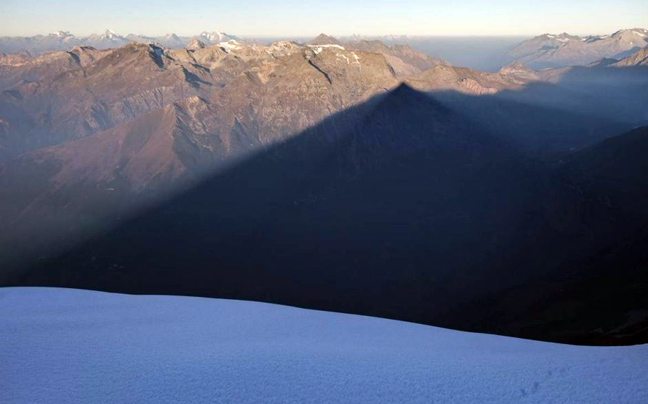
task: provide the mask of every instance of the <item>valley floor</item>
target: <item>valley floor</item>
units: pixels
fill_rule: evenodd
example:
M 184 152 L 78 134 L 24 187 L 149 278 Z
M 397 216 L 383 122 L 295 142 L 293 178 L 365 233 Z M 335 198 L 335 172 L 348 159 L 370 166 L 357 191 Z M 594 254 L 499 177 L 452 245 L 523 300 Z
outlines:
M 138 402 L 303 403 L 457 402 L 502 403 L 512 402 L 601 403 L 648 403 L 648 345 L 621 347 L 589 347 L 565 345 L 462 332 L 383 319 L 315 311 L 253 302 L 166 296 L 135 296 L 55 288 L 2 288 L 0 298 L 0 403 Z

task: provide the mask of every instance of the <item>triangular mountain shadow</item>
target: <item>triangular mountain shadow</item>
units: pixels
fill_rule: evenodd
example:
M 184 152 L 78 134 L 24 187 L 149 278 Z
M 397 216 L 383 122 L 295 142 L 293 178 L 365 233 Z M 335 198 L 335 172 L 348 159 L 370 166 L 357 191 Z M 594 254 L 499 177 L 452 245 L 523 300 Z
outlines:
M 305 132 L 246 161 L 103 235 L 20 275 L 12 284 L 74 287 L 128 293 L 193 295 L 265 301 L 318 309 L 357 313 L 459 328 L 564 341 L 575 337 L 550 328 L 529 336 L 519 318 L 507 318 L 506 313 L 486 313 L 503 321 L 497 327 L 480 324 L 472 312 L 459 310 L 470 302 L 554 275 L 567 263 L 581 261 L 617 236 L 606 233 L 607 220 L 614 220 L 606 207 L 556 178 L 550 169 L 519 154 L 437 100 L 403 85 L 395 90 L 330 117 Z M 589 323 L 576 331 L 590 333 Z M 459 313 L 450 320 L 447 313 Z

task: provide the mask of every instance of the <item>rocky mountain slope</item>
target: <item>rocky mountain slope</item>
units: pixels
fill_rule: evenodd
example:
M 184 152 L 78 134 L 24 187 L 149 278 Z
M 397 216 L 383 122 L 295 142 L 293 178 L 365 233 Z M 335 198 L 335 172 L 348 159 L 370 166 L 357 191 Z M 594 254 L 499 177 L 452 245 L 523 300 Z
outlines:
M 68 51 L 55 52 L 33 58 L 24 54 L 14 54 L 6 55 L 0 58 L 0 90 L 10 89 L 19 85 L 25 82 L 32 82 L 47 78 L 52 78 L 66 71 L 85 66 L 99 59 L 110 51 L 101 51 L 91 47 L 83 47 L 77 46 Z
M 620 60 L 617 62 L 613 63 L 613 66 L 618 67 L 633 67 L 648 66 L 648 45 L 635 53 L 625 58 Z
M 281 124 L 293 133 L 302 130 L 327 115 L 360 102 L 377 93 L 393 87 L 399 82 L 433 66 L 445 66 L 450 70 L 454 69 L 441 61 L 428 57 L 405 46 L 398 47 L 374 46 L 371 51 L 364 50 L 372 44 L 360 43 L 346 47 L 338 44 L 302 45 L 290 42 L 278 42 L 268 46 L 244 44 L 233 40 L 209 46 L 202 42 L 193 49 L 170 50 L 151 45 L 132 43 L 124 47 L 101 52 L 92 48 L 77 48 L 73 51 L 48 54 L 38 58 L 25 57 L 16 62 L 9 55 L 1 60 L 0 80 L 5 90 L 0 97 L 4 113 L 2 118 L 9 123 L 9 130 L 0 146 L 5 159 L 42 146 L 80 138 L 105 130 L 157 109 L 192 96 L 198 96 L 210 103 L 218 103 L 227 98 L 231 102 L 226 109 L 251 108 L 254 100 L 266 97 L 289 97 L 295 108 L 309 110 L 306 117 L 285 104 L 278 109 L 286 121 Z M 462 78 L 442 79 L 445 88 L 458 89 L 469 93 L 492 92 L 505 88 L 519 87 L 523 82 L 472 71 L 470 80 Z M 272 124 L 263 131 L 266 138 L 281 137 L 284 133 L 267 134 Z M 264 106 L 276 113 L 274 100 Z M 486 91 L 479 85 L 478 81 L 489 81 Z M 244 99 L 240 96 L 247 91 L 251 98 Z M 73 99 L 74 103 L 60 103 L 64 99 Z M 261 119 L 275 119 L 269 115 L 262 115 Z M 314 108 L 318 102 L 323 108 Z
M 481 97 L 462 99 L 460 108 L 470 108 L 473 116 L 508 142 L 515 142 L 535 153 L 549 147 L 569 148 L 593 142 L 617 129 L 615 110 L 603 103 L 609 117 L 589 116 L 587 120 L 575 119 L 573 113 L 529 106 L 529 86 L 545 79 L 527 68 L 513 65 L 497 73 L 486 73 L 451 66 L 405 47 L 389 47 L 373 42 L 358 42 L 355 46 L 332 44 L 302 45 L 291 42 L 278 42 L 268 46 L 242 44 L 232 40 L 218 45 L 200 46 L 195 49 L 169 50 L 155 46 L 132 43 L 124 47 L 105 51 L 82 47 L 70 53 L 60 52 L 13 62 L 0 71 L 0 79 L 7 83 L 20 81 L 3 92 L 0 99 L 3 136 L 0 140 L 0 149 L 8 169 L 35 161 L 57 162 L 46 177 L 59 178 L 54 184 L 70 185 L 75 183 L 105 181 L 110 178 L 123 178 L 129 189 L 142 190 L 153 184 L 146 179 L 169 174 L 156 172 L 153 167 L 176 167 L 169 178 L 197 177 L 201 171 L 213 169 L 221 163 L 274 143 L 308 128 L 329 115 L 365 101 L 372 96 L 393 88 L 404 80 L 418 90 L 435 93 L 453 103 L 453 94 L 498 96 L 497 102 Z M 155 140 L 155 132 L 173 139 L 165 152 L 122 156 L 121 139 L 134 128 L 144 143 Z M 581 95 L 567 94 L 552 86 L 558 97 L 581 107 L 595 102 Z M 137 164 L 152 171 L 134 177 L 122 171 L 132 159 L 145 160 Z M 111 166 L 94 166 L 98 159 L 76 159 L 77 154 L 110 156 L 111 161 L 124 163 Z M 552 118 L 542 125 L 521 126 L 521 122 L 545 110 Z M 65 175 L 66 167 L 80 167 L 73 175 Z M 568 120 L 580 122 L 564 133 Z M 178 165 L 165 162 L 169 157 L 184 162 Z M 523 138 L 516 134 L 523 126 L 528 133 Z M 563 72 L 558 72 L 551 78 L 558 83 Z M 548 141 L 559 134 L 562 140 L 558 143 Z M 41 148 L 59 144 L 50 150 Z
M 316 49 L 288 42 L 277 43 L 270 46 L 244 46 L 231 41 L 194 50 L 165 50 L 152 45 L 131 44 L 114 50 L 92 64 L 67 71 L 55 78 L 43 77 L 36 81 L 23 83 L 2 94 L 2 150 L 5 161 L 2 178 L 13 184 L 31 184 L 27 186 L 7 186 L 9 200 L 3 206 L 6 227 L 22 221 L 21 213 L 28 207 L 29 217 L 52 218 L 52 210 L 75 212 L 111 213 L 115 210 L 100 201 L 114 201 L 114 195 L 130 194 L 130 198 L 120 198 L 132 202 L 135 197 L 179 185 L 162 179 L 196 180 L 201 174 L 304 130 L 331 114 L 349 107 L 398 84 L 397 74 L 382 54 L 340 49 Z M 80 193 L 87 196 L 81 199 L 74 197 Z M 14 234 L 5 227 L 5 234 Z

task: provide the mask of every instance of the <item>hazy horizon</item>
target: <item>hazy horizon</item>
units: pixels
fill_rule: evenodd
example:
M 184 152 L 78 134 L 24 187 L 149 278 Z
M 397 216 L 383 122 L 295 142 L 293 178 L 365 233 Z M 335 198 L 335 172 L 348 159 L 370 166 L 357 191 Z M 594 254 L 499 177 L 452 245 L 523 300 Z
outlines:
M 156 38 L 174 34 L 182 38 L 189 38 L 197 36 L 203 33 L 211 33 L 218 32 L 248 40 L 253 40 L 270 44 L 275 41 L 288 40 L 298 42 L 304 42 L 312 39 L 322 34 L 332 37 L 347 39 L 353 37 L 358 37 L 370 39 L 377 38 L 383 39 L 387 38 L 397 40 L 400 38 L 417 39 L 471 39 L 475 38 L 492 39 L 504 38 L 513 39 L 528 39 L 540 35 L 548 33 L 500 35 L 425 35 L 403 34 L 365 34 L 361 33 L 347 34 L 337 34 L 324 31 L 308 35 L 242 35 L 232 31 L 219 29 L 206 30 L 202 30 L 191 33 L 183 34 L 176 32 L 167 32 L 163 34 L 152 34 L 145 32 L 117 31 L 109 27 L 92 32 L 80 34 L 67 29 L 62 29 L 46 32 L 37 32 L 32 34 L 18 35 L 10 35 L 0 34 L 0 37 L 17 38 L 43 36 L 64 32 L 72 35 L 81 38 L 97 34 L 99 35 L 111 31 L 115 34 L 125 37 L 129 35 Z M 643 27 L 623 27 L 618 30 L 628 29 L 643 28 Z M 596 35 L 598 34 L 572 34 L 575 35 Z M 597 33 L 601 36 L 609 33 Z
M 312 34 L 304 34 L 300 35 L 292 34 L 281 35 L 277 34 L 261 34 L 257 35 L 243 34 L 230 30 L 225 30 L 217 28 L 198 30 L 194 32 L 184 33 L 170 31 L 159 34 L 139 31 L 121 31 L 108 27 L 89 32 L 80 33 L 64 28 L 48 31 L 35 32 L 28 34 L 12 34 L 4 33 L 0 28 L 0 37 L 20 38 L 25 37 L 45 36 L 61 32 L 65 32 L 77 37 L 81 38 L 96 34 L 103 34 L 109 31 L 121 36 L 135 35 L 145 37 L 160 37 L 174 34 L 180 37 L 187 38 L 197 36 L 205 32 L 209 33 L 218 32 L 239 37 L 243 39 L 262 41 L 270 43 L 274 41 L 285 40 L 300 42 L 307 41 L 316 37 L 321 34 L 337 38 L 347 38 L 356 36 L 370 39 L 392 37 L 396 40 L 400 37 L 412 39 L 496 39 L 500 38 L 509 39 L 528 39 L 545 34 L 556 34 L 567 33 L 571 35 L 582 36 L 608 35 L 620 30 L 641 29 L 648 25 L 648 23 L 641 26 L 622 26 L 611 31 L 580 33 L 567 30 L 560 30 L 522 34 L 468 34 L 464 35 L 456 34 L 413 34 L 401 33 L 367 34 L 359 32 L 348 34 L 338 34 L 322 30 Z
M 17 0 L 6 0 L 0 6 L 0 36 L 31 36 L 59 31 L 68 31 L 80 37 L 110 29 L 122 35 L 132 34 L 158 36 L 173 33 L 183 36 L 194 35 L 201 32 L 218 30 L 244 37 L 311 37 L 323 32 L 335 36 L 347 36 L 358 34 L 369 36 L 400 35 L 435 37 L 485 37 L 532 36 L 547 33 L 568 32 L 575 35 L 608 34 L 623 28 L 636 28 L 645 26 L 648 19 L 648 3 L 642 0 L 605 0 L 595 2 L 578 0 L 567 3 L 500 0 L 489 1 L 465 0 L 451 4 L 435 0 L 431 1 L 413 0 L 397 3 L 385 0 L 347 2 L 331 0 L 324 4 L 313 1 L 282 0 L 270 3 L 257 0 L 243 0 L 233 4 L 216 4 L 203 0 L 190 0 L 183 2 L 145 0 L 135 3 L 124 0 L 89 5 L 81 0 L 58 2 L 47 0 L 34 0 L 27 3 Z

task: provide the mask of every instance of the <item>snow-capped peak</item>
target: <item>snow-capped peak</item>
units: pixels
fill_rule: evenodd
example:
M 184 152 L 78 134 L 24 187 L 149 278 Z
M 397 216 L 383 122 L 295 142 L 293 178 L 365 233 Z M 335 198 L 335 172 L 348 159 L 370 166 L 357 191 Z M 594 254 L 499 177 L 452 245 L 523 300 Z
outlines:
M 557 35 L 553 34 L 544 34 L 543 37 L 557 41 L 565 43 L 568 42 L 573 39 L 578 39 L 580 40 L 581 38 L 574 36 L 571 35 L 565 32 L 562 33 Z
M 205 31 L 200 34 L 198 38 L 205 42 L 210 43 L 219 43 L 237 39 L 234 35 L 230 35 L 226 33 L 218 31 L 210 32 Z
M 623 29 L 618 31 L 613 34 L 612 33 L 612 37 L 623 37 L 628 38 L 628 37 L 633 35 L 637 35 L 641 37 L 646 37 L 648 34 L 648 30 L 641 28 L 635 28 L 631 29 Z
M 206 38 L 210 39 L 208 40 L 213 40 L 218 39 L 218 40 L 222 39 L 222 35 L 219 31 L 211 32 L 212 33 L 204 31 L 199 35 Z
M 107 29 L 104 34 L 105 38 L 112 40 L 118 40 L 123 38 L 122 36 L 109 29 Z
M 50 33 L 50 36 L 61 38 L 73 37 L 75 35 L 73 35 L 68 31 L 58 31 Z

